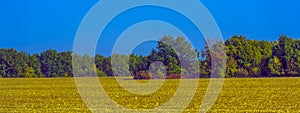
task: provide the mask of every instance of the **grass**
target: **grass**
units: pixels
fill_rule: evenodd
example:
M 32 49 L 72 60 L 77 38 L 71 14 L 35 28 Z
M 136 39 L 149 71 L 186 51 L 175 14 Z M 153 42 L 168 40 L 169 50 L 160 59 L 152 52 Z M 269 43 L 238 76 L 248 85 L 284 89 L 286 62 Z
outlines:
M 300 112 L 300 78 L 252 78 L 248 79 L 242 78 L 240 79 L 226 79 L 223 88 L 219 97 L 209 112 Z M 0 112 L 90 112 L 82 100 L 78 92 L 73 78 L 39 78 L 37 79 L 0 79 Z M 142 96 L 129 93 L 123 87 L 119 86 L 114 78 L 100 78 L 101 83 L 109 96 L 117 103 L 131 109 L 150 109 L 162 105 L 170 99 L 174 95 L 178 85 L 179 85 L 179 80 L 166 80 L 161 88 L 152 94 Z M 201 79 L 199 82 L 199 86 L 193 100 L 185 110 L 185 112 L 197 112 L 203 98 L 209 82 L 209 79 Z M 123 80 L 126 82 L 135 82 L 132 80 Z M 187 84 L 186 88 L 189 88 Z

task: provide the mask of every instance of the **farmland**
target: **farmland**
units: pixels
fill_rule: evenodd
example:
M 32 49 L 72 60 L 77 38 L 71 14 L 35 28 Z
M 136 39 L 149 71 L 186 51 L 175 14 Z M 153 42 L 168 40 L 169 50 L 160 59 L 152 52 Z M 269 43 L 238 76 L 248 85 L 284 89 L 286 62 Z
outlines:
M 300 78 L 242 78 L 238 79 L 234 78 L 230 78 L 225 80 L 221 93 L 210 111 L 211 112 L 300 112 Z M 0 79 L 0 112 L 90 112 L 87 107 L 86 107 L 77 90 L 75 82 L 73 78 L 33 78 L 27 79 Z M 139 97 L 139 95 L 130 94 L 120 86 L 117 83 L 114 78 L 100 78 L 101 83 L 106 92 L 113 100 L 127 108 L 134 109 L 150 109 L 161 105 L 168 101 L 168 99 L 172 97 L 177 89 L 180 80 L 166 80 L 161 88 L 155 93 L 144 96 Z M 187 112 L 197 112 L 207 89 L 209 79 L 200 79 L 197 91 L 192 101 L 185 110 Z M 135 82 L 132 80 L 124 80 L 124 82 Z M 147 81 L 139 81 L 139 83 L 147 83 Z M 190 87 L 186 86 L 187 90 Z

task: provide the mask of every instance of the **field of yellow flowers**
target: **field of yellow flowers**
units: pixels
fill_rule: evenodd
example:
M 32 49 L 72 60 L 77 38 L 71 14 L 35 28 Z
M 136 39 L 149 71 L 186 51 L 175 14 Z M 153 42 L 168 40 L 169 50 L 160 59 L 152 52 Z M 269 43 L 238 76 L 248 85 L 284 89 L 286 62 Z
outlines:
M 241 78 L 239 79 L 226 79 L 221 92 L 217 100 L 209 112 L 300 112 L 300 78 Z M 80 96 L 73 78 L 35 78 L 27 79 L 23 78 L 21 79 L 0 79 L 0 112 L 90 112 L 83 101 Z M 179 80 L 165 80 L 165 81 L 161 88 L 152 94 L 141 96 L 129 93 L 116 82 L 114 78 L 99 78 L 104 89 L 107 95 L 118 104 L 130 109 L 151 109 L 164 104 L 174 95 L 180 82 Z M 190 104 L 185 110 L 185 112 L 197 112 L 207 89 L 209 79 L 200 79 L 197 91 Z M 133 82 L 133 80 L 123 80 L 126 82 Z M 147 81 L 138 81 L 141 83 L 147 83 Z M 190 87 L 186 86 L 187 90 Z

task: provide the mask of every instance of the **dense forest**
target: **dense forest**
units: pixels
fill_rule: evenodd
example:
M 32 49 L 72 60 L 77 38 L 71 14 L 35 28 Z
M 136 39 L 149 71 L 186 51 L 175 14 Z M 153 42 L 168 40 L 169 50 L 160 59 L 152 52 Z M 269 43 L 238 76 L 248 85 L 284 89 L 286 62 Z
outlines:
M 164 36 L 161 40 L 157 42 L 157 45 L 148 56 L 144 56 L 136 54 L 126 55 L 115 54 L 111 56 L 107 57 L 98 54 L 93 57 L 87 55 L 79 56 L 82 58 L 91 59 L 95 62 L 94 67 L 96 74 L 99 76 L 130 75 L 137 79 L 147 79 L 155 76 L 149 74 L 149 67 L 155 68 L 157 77 L 177 78 L 183 76 L 182 73 L 191 73 L 197 77 L 206 78 L 211 76 L 211 58 L 210 47 L 206 46 L 200 50 L 192 49 L 192 46 L 182 37 L 174 38 L 170 36 Z M 220 43 L 225 44 L 226 53 L 227 57 L 220 56 L 227 59 L 227 67 L 225 76 L 228 78 L 235 77 L 285 77 L 300 76 L 300 40 L 295 39 L 285 36 L 280 36 L 278 41 L 274 41 L 270 42 L 266 41 L 250 40 L 242 36 L 233 36 L 232 38 Z M 72 52 L 58 52 L 55 50 L 48 50 L 38 54 L 31 54 L 24 52 L 19 52 L 14 49 L 0 49 L 0 77 L 7 78 L 51 77 L 73 77 L 72 58 Z M 89 75 L 86 70 L 88 64 L 82 63 L 76 71 L 81 72 L 81 76 Z M 161 61 L 161 65 L 150 65 L 157 61 Z M 121 66 L 113 66 L 116 63 Z M 113 58 L 118 59 L 112 62 Z M 130 69 L 129 73 L 126 71 Z

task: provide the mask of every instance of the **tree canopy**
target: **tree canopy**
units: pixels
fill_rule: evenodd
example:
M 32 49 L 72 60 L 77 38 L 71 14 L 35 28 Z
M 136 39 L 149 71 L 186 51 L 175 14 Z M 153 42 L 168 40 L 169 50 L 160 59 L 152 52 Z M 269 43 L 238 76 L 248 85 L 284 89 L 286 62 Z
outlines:
M 186 77 L 198 77 L 202 78 L 211 77 L 212 71 L 212 64 L 211 62 L 212 56 L 226 59 L 226 69 L 223 69 L 227 78 L 236 77 L 283 77 L 300 76 L 300 41 L 284 35 L 279 37 L 278 41 L 269 42 L 264 40 L 250 40 L 243 36 L 234 36 L 223 42 L 220 41 L 219 44 L 225 44 L 226 56 L 223 56 L 217 53 L 210 53 L 211 49 L 218 49 L 218 45 L 216 44 L 211 47 L 205 46 L 201 49 L 193 49 L 192 45 L 183 37 L 174 38 L 170 36 L 165 36 L 158 41 L 155 49 L 154 47 L 147 57 L 137 54 L 124 55 L 116 54 L 106 57 L 102 55 L 98 54 L 96 56 L 78 55 L 76 57 L 80 58 L 80 65 L 76 65 L 76 72 L 80 72 L 82 76 L 93 74 L 100 76 L 143 76 L 134 78 L 150 78 L 155 76 L 159 78 L 167 77 L 168 78 L 176 78 L 185 77 L 185 75 L 192 75 Z M 6 78 L 47 77 L 73 77 L 72 58 L 74 59 L 73 53 L 69 51 L 65 52 L 58 52 L 55 50 L 48 50 L 38 54 L 29 54 L 25 52 L 19 52 L 14 49 L 0 49 L 0 77 Z M 93 65 L 94 69 L 88 69 L 86 68 Z M 152 64 L 156 62 L 159 62 L 157 66 Z M 95 62 L 94 64 L 88 64 L 88 62 Z M 221 61 L 219 65 L 225 62 Z

